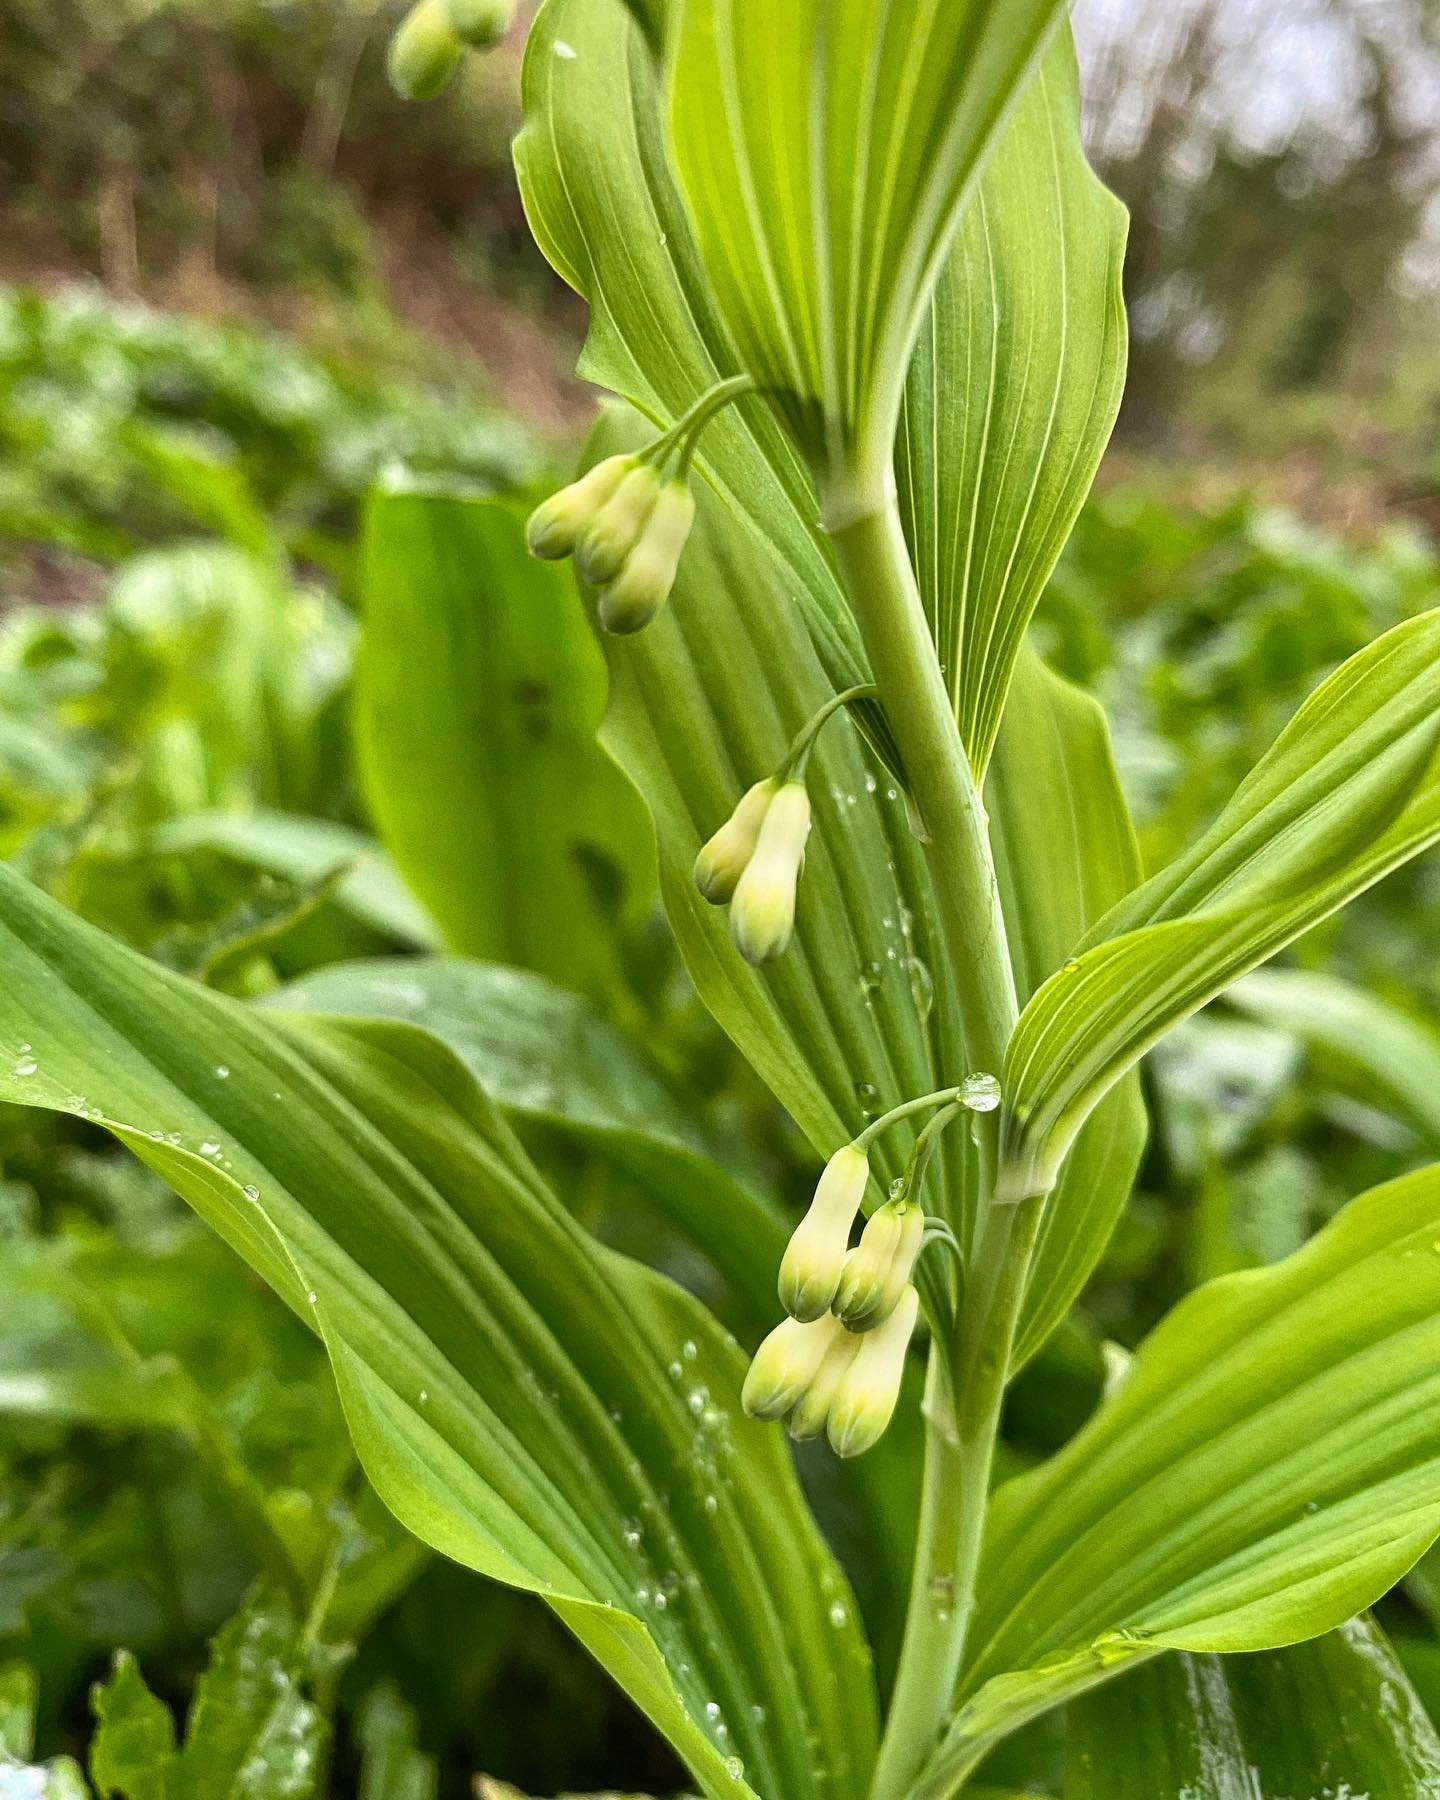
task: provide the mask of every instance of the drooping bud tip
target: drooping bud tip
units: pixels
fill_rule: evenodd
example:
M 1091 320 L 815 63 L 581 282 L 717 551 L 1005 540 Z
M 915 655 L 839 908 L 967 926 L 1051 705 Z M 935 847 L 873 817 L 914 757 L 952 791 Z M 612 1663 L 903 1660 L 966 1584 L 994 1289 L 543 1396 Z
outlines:
M 615 634 L 630 634 L 649 624 L 667 602 L 675 581 L 681 555 L 694 520 L 695 501 L 687 483 L 679 478 L 668 481 L 660 490 L 644 528 L 613 579 L 600 592 L 597 609 L 602 627 Z
M 852 1339 L 858 1346 L 832 1396 L 827 1410 L 826 1427 L 831 1447 L 840 1457 L 854 1457 L 871 1448 L 888 1428 L 898 1400 L 904 1372 L 906 1352 L 917 1320 L 918 1294 L 914 1286 L 907 1286 L 884 1324 L 876 1330 Z
M 728 903 L 743 872 L 754 852 L 764 818 L 779 784 L 773 777 L 753 785 L 741 799 L 728 819 L 700 850 L 694 866 L 694 878 L 698 890 L 707 901 L 717 905 Z
M 444 89 L 454 72 L 462 45 L 452 24 L 447 0 L 420 0 L 406 15 L 391 38 L 387 54 L 387 71 L 393 88 L 403 98 L 414 101 L 432 99 Z
M 757 966 L 778 957 L 787 948 L 793 931 L 797 886 L 812 818 L 808 794 L 802 781 L 786 781 L 775 794 L 762 822 L 756 847 L 737 884 L 731 905 L 730 922 L 733 941 L 747 961 Z
M 862 1202 L 869 1175 L 868 1155 L 853 1145 L 846 1145 L 832 1155 L 821 1177 L 808 1210 L 789 1241 L 780 1266 L 778 1286 L 780 1301 L 793 1318 L 809 1321 L 821 1317 L 831 1308 L 846 1261 L 850 1230 Z

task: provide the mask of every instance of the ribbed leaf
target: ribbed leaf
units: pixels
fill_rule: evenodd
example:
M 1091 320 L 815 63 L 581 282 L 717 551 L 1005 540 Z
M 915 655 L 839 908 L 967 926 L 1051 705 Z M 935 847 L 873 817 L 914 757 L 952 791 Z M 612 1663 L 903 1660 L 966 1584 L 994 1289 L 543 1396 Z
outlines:
M 775 1322 L 776 1272 L 790 1228 L 773 1200 L 726 1167 L 725 1147 L 700 1128 L 641 1044 L 602 1017 L 588 1002 L 526 971 L 453 959 L 404 959 L 331 965 L 273 995 L 274 1004 L 306 1011 L 408 1020 L 443 1040 L 468 1067 L 493 1101 L 508 1113 L 558 1129 L 596 1150 L 707 1257 L 726 1283 L 730 1304 L 727 1315 L 752 1344 Z
M 1282 1645 L 1331 1629 L 1385 1592 L 1440 1532 L 1440 1167 L 1434 1165 L 1356 1199 L 1303 1249 L 1279 1264 L 1213 1281 L 1183 1301 L 1141 1347 L 1129 1375 L 1088 1425 L 1048 1463 L 1000 1489 L 992 1504 L 961 1709 L 922 1795 L 949 1793 L 942 1776 L 971 1765 L 986 1743 L 1031 1712 L 1095 1684 L 1130 1660 L 1165 1647 L 1234 1652 Z
M 773 398 L 807 459 L 819 469 L 833 456 L 859 456 L 870 479 L 888 480 L 897 411 L 915 337 L 964 197 L 1014 97 L 1063 9 L 1058 0 L 810 0 L 682 0 L 668 23 L 669 111 L 673 148 L 709 282 L 742 365 Z
M 602 994 L 616 985 L 614 916 L 644 903 L 652 888 L 653 864 L 644 817 L 627 785 L 593 740 L 604 702 L 604 667 L 584 622 L 568 571 L 530 558 L 524 544 L 522 515 L 508 502 L 400 490 L 374 495 L 367 510 L 361 568 L 363 619 L 354 719 L 365 787 L 382 839 L 456 951 L 540 970 L 576 990 Z
M 1358 1619 L 1309 1643 L 1263 1654 L 1225 1657 L 1177 1655 L 1164 1657 L 1123 1676 L 1071 1706 L 1067 1729 L 1065 1800 L 1155 1800 L 1158 1795 L 1185 1795 L 1191 1800 L 1268 1800 L 1272 1797 L 1373 1796 L 1380 1800 L 1436 1800 L 1440 1793 L 1440 1738 L 1379 1628 L 1367 1619 Z
M 1265 1023 L 1307 1039 L 1355 1069 L 1369 1087 L 1397 1106 L 1403 1118 L 1417 1126 L 1432 1146 L 1440 1147 L 1440 1033 L 1373 993 L 1340 978 L 1311 971 L 1270 968 L 1253 973 L 1227 990 L 1226 1000 Z
M 781 1442 L 738 1416 L 743 1357 L 693 1299 L 586 1237 L 547 1191 L 463 1066 L 433 1038 L 394 1022 L 321 1021 L 257 1012 L 174 977 L 98 934 L 0 868 L 0 1096 L 101 1121 L 183 1194 L 326 1340 L 359 1454 L 379 1493 L 417 1536 L 484 1573 L 540 1593 L 674 1742 L 709 1795 L 861 1792 L 873 1750 L 874 1704 L 867 1657 L 846 1589 L 804 1508 Z
M 1045 1190 L 1077 1129 L 1102 1095 L 1166 1030 L 1214 997 L 1229 983 L 1440 837 L 1440 612 L 1431 612 L 1395 628 L 1348 662 L 1318 688 L 1197 844 L 1106 915 L 1026 1007 L 1007 1052 L 1005 1154 L 1012 1194 Z
M 897 474 L 902 514 L 926 609 L 964 738 L 977 774 L 988 764 L 1012 670 L 1034 608 L 1093 479 L 1118 409 L 1125 371 L 1126 327 L 1120 284 L 1127 214 L 1088 168 L 1080 139 L 1078 78 L 1069 30 L 1061 27 L 1009 118 L 962 216 L 909 370 L 897 449 Z
M 1023 1002 L 1062 962 L 1074 941 L 1137 883 L 1141 869 L 1133 829 L 1116 774 L 1105 715 L 1097 703 L 1049 670 L 1031 651 L 1020 658 L 985 790 L 1018 994 Z M 1014 1356 L 1017 1365 L 1027 1360 L 1061 1320 L 1105 1248 L 1134 1181 L 1147 1129 L 1137 1078 L 1131 1075 L 1106 1099 L 1080 1133 L 1045 1210 Z

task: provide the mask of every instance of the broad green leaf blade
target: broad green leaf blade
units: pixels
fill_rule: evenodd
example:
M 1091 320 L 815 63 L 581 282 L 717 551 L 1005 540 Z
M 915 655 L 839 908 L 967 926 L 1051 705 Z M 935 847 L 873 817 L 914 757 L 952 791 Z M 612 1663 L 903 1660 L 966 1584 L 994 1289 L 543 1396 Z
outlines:
M 1044 1192 L 1081 1122 L 1114 1081 L 1167 1031 L 1244 973 L 1390 871 L 1440 839 L 1440 610 L 1398 625 L 1350 661 L 1318 688 L 1197 844 L 1106 915 L 1026 1007 L 1007 1052 L 1004 1152 L 1010 1193 Z
M 1265 1023 L 1305 1038 L 1354 1068 L 1371 1089 L 1398 1107 L 1403 1117 L 1423 1132 L 1431 1147 L 1440 1147 L 1440 1033 L 1381 997 L 1341 978 L 1310 971 L 1270 968 L 1252 973 L 1226 991 L 1226 1000 Z
M 436 925 L 414 896 L 383 849 L 369 835 L 334 821 L 262 810 L 238 812 L 212 811 L 185 813 L 155 826 L 144 835 L 143 850 L 157 854 L 209 851 L 236 863 L 300 884 L 314 884 L 341 870 L 334 900 L 357 920 L 401 944 L 424 950 L 439 946 Z
M 808 782 L 816 815 L 800 888 L 794 939 L 783 957 L 759 971 L 744 962 L 729 939 L 725 910 L 705 903 L 692 882 L 693 857 L 748 786 L 776 768 L 798 729 L 833 692 L 799 612 L 787 603 L 786 573 L 709 492 L 701 492 L 696 523 L 669 607 L 646 632 L 610 646 L 611 696 L 603 740 L 639 787 L 654 819 L 663 896 L 673 931 L 703 1000 L 817 1148 L 827 1152 L 856 1132 L 868 1116 L 965 1075 L 959 1020 L 920 850 L 907 828 L 902 797 L 844 717 L 828 724 L 811 759 Z M 957 1205 L 966 1133 L 951 1132 L 942 1151 L 950 1206 Z M 613 415 L 598 426 L 590 448 L 596 456 L 628 442 L 628 421 Z M 885 1178 L 897 1172 L 907 1133 L 896 1130 L 877 1145 L 877 1167 Z
M 1187 1795 L 1192 1800 L 1266 1800 L 1266 1796 L 1371 1795 L 1389 1800 L 1436 1800 L 1440 1793 L 1440 1738 L 1383 1635 L 1373 1621 L 1359 1618 L 1315 1640 L 1272 1652 L 1227 1657 L 1176 1655 L 1159 1659 L 1125 1674 L 1071 1706 L 1067 1723 L 1065 1800 L 1153 1800 L 1156 1795 Z
M 858 466 L 861 479 L 888 485 L 896 416 L 915 337 L 964 198 L 1002 121 L 1063 9 L 1057 0 L 899 0 L 794 0 L 780 9 L 763 0 L 680 0 L 667 32 L 671 143 L 709 282 L 742 366 L 769 393 L 811 466 Z
M 643 908 L 654 879 L 644 814 L 621 776 L 594 742 L 605 694 L 604 666 L 583 617 L 568 570 L 531 559 L 524 545 L 522 514 L 508 502 L 406 490 L 373 495 L 367 511 L 361 566 L 363 621 L 356 693 L 356 737 L 364 783 L 382 840 L 457 952 L 541 970 L 571 988 L 601 995 L 615 988 L 616 917 Z
M 1022 1003 L 1063 961 L 1071 945 L 1140 879 L 1139 855 L 1115 767 L 1105 715 L 1096 702 L 1052 672 L 1028 650 L 1019 659 L 985 793 L 1017 987 Z M 1065 1163 L 1043 1219 L 1015 1350 L 1016 1367 L 1029 1359 L 1064 1316 L 1103 1251 L 1132 1187 L 1145 1139 L 1146 1121 L 1136 1076 L 1131 1075 L 1106 1099 L 1081 1132 Z
M 784 1213 L 751 1182 L 726 1168 L 724 1147 L 698 1127 L 642 1045 L 602 1017 L 585 999 L 553 986 L 534 973 L 450 958 L 412 959 L 333 965 L 290 985 L 266 1002 L 307 1011 L 410 1020 L 439 1038 L 466 1064 L 493 1101 L 510 1114 L 554 1127 L 593 1147 L 624 1175 L 707 1257 L 727 1284 L 734 1322 L 752 1344 L 775 1322 L 777 1269 L 790 1231 Z
M 670 1284 L 589 1240 L 547 1191 L 465 1069 L 434 1039 L 396 1022 L 312 1021 L 252 1010 L 174 977 L 98 934 L 0 868 L 0 1096 L 99 1119 L 178 1189 L 327 1341 L 360 1455 L 379 1493 L 415 1534 L 484 1573 L 543 1594 L 675 1744 L 711 1796 L 861 1790 L 873 1754 L 874 1701 L 867 1655 L 845 1585 L 802 1503 L 779 1431 L 743 1422 L 737 1401 L 745 1360 L 699 1305 Z
M 91 1701 L 98 1723 L 89 1754 L 90 1773 L 101 1800 L 115 1794 L 128 1800 L 169 1800 L 169 1786 L 176 1753 L 174 1721 L 169 1709 L 151 1692 L 133 1656 L 126 1650 L 117 1651 L 109 1679 L 92 1687 Z
M 1165 1648 L 1226 1652 L 1276 1647 L 1329 1630 L 1372 1602 L 1402 1575 L 1440 1531 L 1440 1169 L 1439 1164 L 1369 1192 L 1285 1262 L 1212 1281 L 1184 1300 L 1143 1344 L 1127 1377 L 1086 1427 L 1048 1463 L 1002 1488 L 993 1499 L 960 1712 L 936 1767 L 968 1766 L 986 1740 L 1035 1710 L 1092 1685 L 1129 1659 Z
M 1062 25 L 1017 103 L 965 207 L 910 366 L 896 449 L 900 505 L 923 599 L 963 736 L 977 773 L 983 774 L 991 754 L 1012 670 L 1036 605 L 1092 481 L 1119 406 L 1128 344 L 1120 282 L 1126 230 L 1126 211 L 1090 171 L 1081 144 L 1078 77 L 1069 29 Z

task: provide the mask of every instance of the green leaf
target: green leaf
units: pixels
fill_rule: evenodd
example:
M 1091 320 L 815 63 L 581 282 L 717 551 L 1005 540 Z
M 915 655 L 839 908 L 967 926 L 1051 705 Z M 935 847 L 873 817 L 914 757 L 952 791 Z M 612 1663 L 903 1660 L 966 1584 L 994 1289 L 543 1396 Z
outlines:
M 1440 1148 L 1440 1034 L 1387 1000 L 1339 977 L 1290 968 L 1254 972 L 1227 990 L 1226 1001 L 1267 1024 L 1306 1038 L 1353 1069 L 1424 1134 L 1431 1145 Z
M 1067 1731 L 1065 1800 L 1152 1800 L 1159 1793 L 1190 1796 L 1190 1800 L 1240 1800 L 1272 1795 L 1373 1795 L 1402 1800 L 1434 1800 L 1440 1793 L 1440 1738 L 1381 1632 L 1370 1620 L 1357 1619 L 1313 1641 L 1269 1653 L 1226 1657 L 1177 1655 L 1161 1658 L 1122 1676 L 1071 1707 Z
M 627 784 L 594 742 L 605 695 L 604 664 L 584 620 L 569 571 L 528 556 L 521 514 L 510 503 L 404 490 L 374 495 L 367 510 L 361 580 L 364 615 L 356 694 L 356 735 L 365 785 L 382 840 L 457 952 L 537 969 L 576 990 L 602 994 L 615 986 L 615 918 L 643 909 L 653 884 L 653 858 L 643 814 Z
M 95 1115 L 183 1194 L 326 1340 L 360 1458 L 382 1498 L 418 1537 L 481 1572 L 540 1593 L 682 1752 L 709 1795 L 807 1794 L 862 1785 L 874 1750 L 874 1702 L 868 1658 L 844 1582 L 805 1511 L 779 1431 L 743 1422 L 737 1405 L 745 1359 L 693 1299 L 584 1235 L 544 1187 L 465 1069 L 435 1040 L 395 1022 L 310 1021 L 257 1011 L 178 979 L 101 936 L 0 869 L 0 1096 Z M 13 1045 L 31 1042 L 34 1073 L 16 1074 Z
M 1352 659 L 1318 688 L 1198 843 L 1107 914 L 1025 1008 L 1006 1055 L 1004 1153 L 1011 1193 L 1044 1192 L 1080 1124 L 1102 1095 L 1165 1031 L 1222 991 L 1229 983 L 1440 837 L 1440 615 L 1438 610 L 1399 625 Z
M 779 10 L 761 0 L 684 0 L 667 24 L 669 115 L 674 159 L 686 193 L 704 270 L 741 364 L 774 399 L 798 445 L 817 471 L 840 459 L 856 465 L 863 479 L 888 484 L 896 419 L 912 347 L 960 207 L 1005 114 L 1063 9 L 1056 0 L 901 0 L 794 0 Z
M 1140 873 L 1138 848 L 1115 768 L 1105 714 L 1094 700 L 1050 671 L 1032 651 L 1021 655 L 984 793 L 1018 993 L 1023 1003 L 1062 962 L 1074 941 L 1137 883 Z M 1085 1124 L 1066 1160 L 1042 1221 L 1015 1350 L 1015 1367 L 1027 1362 L 1064 1316 L 1103 1252 L 1132 1188 L 1147 1131 L 1137 1076 L 1126 1077 Z
M 171 1775 L 176 1759 L 175 1726 L 170 1710 L 151 1692 L 133 1656 L 127 1650 L 116 1651 L 109 1680 L 93 1685 L 91 1699 L 98 1725 L 90 1749 L 90 1772 L 101 1800 L 114 1794 L 125 1800 L 169 1800 Z
M 1050 1461 L 999 1490 L 992 1503 L 961 1709 L 922 1794 L 950 1792 L 939 1777 L 972 1765 L 985 1744 L 1031 1714 L 1164 1647 L 1227 1653 L 1278 1646 L 1329 1630 L 1378 1598 L 1440 1533 L 1440 1166 L 1434 1166 L 1362 1195 L 1296 1254 L 1278 1264 L 1212 1281 L 1184 1300 L 1142 1345 L 1127 1376 L 1089 1424 Z
M 30 1665 L 16 1660 L 0 1664 L 0 1757 L 23 1761 L 33 1755 L 36 1708 L 38 1703 L 38 1676 Z
M 381 847 L 368 835 L 333 821 L 261 810 L 242 812 L 205 811 L 179 815 L 149 830 L 143 846 L 150 853 L 186 855 L 206 850 L 243 865 L 301 885 L 317 884 L 342 870 L 335 891 L 335 901 L 360 922 L 402 944 L 422 949 L 438 947 L 438 934 L 434 922 L 417 901 Z
M 438 1771 L 433 1759 L 418 1749 L 416 1713 L 389 1684 L 370 1691 L 357 1711 L 356 1728 L 362 1751 L 357 1800 L 434 1800 L 438 1790 Z
M 218 1795 L 240 1800 L 307 1800 L 317 1792 L 327 1728 L 322 1715 L 303 1689 L 308 1649 L 292 1611 L 279 1595 L 262 1587 L 213 1640 L 207 1671 L 201 1676 L 188 1719 L 184 1747 L 165 1790 L 166 1800 L 215 1800 Z
M 901 511 L 930 625 L 974 768 L 982 776 L 991 754 L 1009 682 L 1028 623 L 1093 479 L 1119 406 L 1126 361 L 1126 326 L 1121 287 L 1126 211 L 1090 171 L 1081 144 L 1078 77 L 1069 30 L 1063 25 L 1014 108 L 963 212 L 910 368 L 897 445 L 897 474 Z
M 777 1268 L 790 1230 L 784 1215 L 753 1183 L 727 1169 L 725 1146 L 698 1127 L 644 1047 L 601 1016 L 591 1004 L 529 972 L 451 958 L 372 960 L 321 969 L 268 999 L 267 1003 L 309 1011 L 410 1020 L 441 1039 L 467 1065 L 494 1102 L 513 1115 L 543 1123 L 591 1146 L 625 1176 L 708 1258 L 728 1285 L 736 1322 L 753 1344 L 775 1321 Z

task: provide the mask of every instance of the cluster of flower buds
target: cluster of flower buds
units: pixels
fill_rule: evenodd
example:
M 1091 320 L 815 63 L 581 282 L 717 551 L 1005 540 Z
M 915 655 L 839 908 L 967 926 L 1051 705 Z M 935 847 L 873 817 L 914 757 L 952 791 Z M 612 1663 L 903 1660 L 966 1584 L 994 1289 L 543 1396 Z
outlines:
M 778 1292 L 789 1316 L 764 1340 L 753 1361 L 741 1396 L 747 1413 L 765 1419 L 787 1417 L 791 1436 L 808 1439 L 826 1431 L 833 1449 L 842 1456 L 857 1455 L 872 1446 L 888 1427 L 898 1398 L 906 1351 L 916 1320 L 919 1299 L 910 1279 L 923 1241 L 924 1215 L 919 1205 L 902 1198 L 885 1203 L 869 1220 L 855 1249 L 849 1249 L 849 1236 L 861 1206 L 869 1175 L 868 1153 L 860 1144 L 850 1144 L 837 1151 L 827 1163 L 808 1212 L 793 1234 L 781 1264 Z
M 750 788 L 725 824 L 703 846 L 694 865 L 694 878 L 701 894 L 713 904 L 729 904 L 731 938 L 747 961 L 757 966 L 778 957 L 787 947 L 793 932 L 797 889 L 811 823 L 811 805 L 803 780 L 771 778 Z
M 606 631 L 626 635 L 644 627 L 657 615 L 669 597 L 694 518 L 695 502 L 684 474 L 665 476 L 649 452 L 611 456 L 543 503 L 531 516 L 526 535 L 532 554 L 551 560 L 573 555 L 583 580 L 598 589 L 598 615 Z
M 431 99 L 441 92 L 453 76 L 463 48 L 486 49 L 500 43 L 511 25 L 515 0 L 418 0 L 402 21 L 391 40 L 387 65 L 393 87 L 404 99 L 417 100 Z

